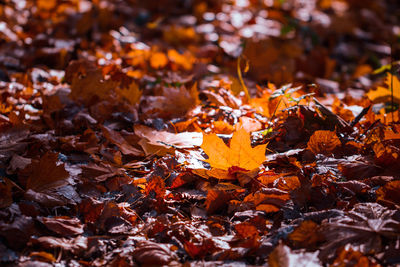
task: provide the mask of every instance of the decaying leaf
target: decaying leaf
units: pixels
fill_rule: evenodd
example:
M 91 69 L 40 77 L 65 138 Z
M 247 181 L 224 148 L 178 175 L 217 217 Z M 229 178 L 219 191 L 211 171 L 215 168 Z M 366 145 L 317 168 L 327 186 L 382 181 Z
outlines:
M 48 189 L 57 188 L 62 186 L 68 184 L 68 180 L 69 174 L 65 169 L 64 164 L 57 164 L 58 160 L 58 155 L 59 154 L 55 153 L 48 152 L 37 161 L 34 161 L 25 168 L 22 172 L 29 175 L 28 180 L 27 178 L 26 188 L 37 192 L 41 192 Z
M 290 233 L 288 237 L 290 241 L 291 241 L 297 246 L 309 248 L 314 246 L 318 240 L 319 239 L 318 232 L 318 226 L 315 222 L 308 220 L 301 222 L 301 224 L 291 233 Z
M 146 155 L 158 155 L 162 156 L 168 153 L 173 153 L 176 148 L 182 149 L 187 148 L 192 148 L 196 146 L 200 146 L 203 138 L 201 133 L 193 132 L 185 132 L 176 134 L 164 131 L 158 131 L 154 129 L 141 125 L 135 125 L 134 128 L 135 134 L 142 138 L 139 142 L 143 149 Z
M 317 267 L 322 266 L 318 258 L 317 253 L 310 253 L 302 252 L 298 253 L 294 252 L 288 247 L 282 244 L 279 244 L 268 257 L 268 264 L 272 267 L 279 267 L 283 266 L 288 267 L 303 266 Z
M 149 241 L 142 241 L 137 244 L 136 248 L 132 254 L 135 260 L 139 263 L 145 265 L 165 265 L 169 264 L 176 259 L 176 255 L 171 251 L 170 247 L 166 244 L 161 244 Z
M 400 205 L 400 196 L 399 192 L 400 188 L 400 180 L 395 180 L 397 181 L 391 181 L 386 184 L 378 189 L 376 192 L 377 196 L 377 202 L 387 205 L 395 207 L 399 207 Z
M 115 89 L 118 83 L 110 80 L 105 80 L 100 69 L 97 68 L 96 65 L 91 62 L 83 60 L 71 62 L 66 72 L 66 80 L 71 83 L 71 91 L 70 95 L 73 99 L 82 101 L 88 103 L 93 100 L 94 97 L 97 97 L 101 99 L 105 99 L 110 96 L 111 91 Z

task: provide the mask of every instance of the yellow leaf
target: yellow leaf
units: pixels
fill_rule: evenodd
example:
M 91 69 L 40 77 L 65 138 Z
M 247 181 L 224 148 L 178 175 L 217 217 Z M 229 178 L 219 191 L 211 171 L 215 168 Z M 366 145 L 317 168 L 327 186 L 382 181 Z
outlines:
M 168 58 L 167 57 L 164 53 L 160 52 L 156 52 L 152 54 L 150 58 L 150 64 L 152 68 L 157 69 L 162 68 L 166 66 L 168 62 Z
M 374 103 L 389 102 L 391 101 L 391 97 L 392 93 L 390 89 L 392 84 L 391 78 L 392 79 L 393 77 L 393 98 L 394 102 L 399 103 L 400 103 L 400 82 L 396 76 L 392 76 L 391 74 L 388 74 L 385 80 L 385 84 L 386 84 L 388 88 L 378 86 L 376 90 L 372 90 L 370 91 L 366 94 L 369 99 Z
M 216 134 L 204 135 L 203 139 L 202 148 L 209 158 L 207 161 L 213 168 L 217 168 L 227 170 L 232 167 L 238 167 L 247 170 L 252 170 L 259 167 L 265 161 L 265 155 L 266 145 L 261 145 L 254 148 L 251 147 L 250 135 L 245 129 L 240 129 L 234 133 L 229 148 Z

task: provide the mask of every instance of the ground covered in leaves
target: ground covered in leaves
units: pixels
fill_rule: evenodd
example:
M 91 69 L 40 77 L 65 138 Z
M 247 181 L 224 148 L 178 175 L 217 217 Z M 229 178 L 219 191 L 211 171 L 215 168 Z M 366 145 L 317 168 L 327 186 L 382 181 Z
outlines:
M 399 53 L 400 9 L 397 0 L 263 0 L 162 0 L 156 1 L 114 0 L 72 1 L 42 0 L 0 0 L 0 195 L 0 266 L 161 266 L 237 266 L 254 265 L 287 266 L 384 266 L 400 264 L 400 129 L 399 120 L 400 84 L 397 75 Z

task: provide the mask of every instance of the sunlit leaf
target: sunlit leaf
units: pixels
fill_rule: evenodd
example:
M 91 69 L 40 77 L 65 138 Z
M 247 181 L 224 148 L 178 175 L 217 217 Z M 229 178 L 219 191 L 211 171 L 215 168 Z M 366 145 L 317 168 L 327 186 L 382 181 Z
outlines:
M 321 154 L 328 155 L 334 152 L 335 149 L 341 145 L 341 143 L 335 132 L 330 131 L 320 130 L 321 131 L 317 131 L 311 136 L 307 146 L 314 154 Z
M 250 135 L 245 129 L 241 129 L 234 133 L 229 148 L 216 134 L 206 135 L 203 136 L 203 142 L 201 146 L 209 158 L 207 161 L 212 167 L 227 170 L 232 167 L 238 167 L 247 170 L 251 170 L 259 167 L 265 161 L 265 151 L 266 145 L 261 145 L 254 148 L 251 147 L 250 139 Z

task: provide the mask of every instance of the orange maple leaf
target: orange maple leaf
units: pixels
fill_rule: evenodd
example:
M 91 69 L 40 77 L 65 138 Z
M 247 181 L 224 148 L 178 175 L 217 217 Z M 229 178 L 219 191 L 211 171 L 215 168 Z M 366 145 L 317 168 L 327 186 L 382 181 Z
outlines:
M 400 103 L 400 83 L 399 79 L 395 76 L 388 73 L 386 78 L 385 79 L 385 84 L 386 84 L 388 88 L 382 87 L 383 86 L 378 86 L 376 90 L 372 90 L 367 93 L 366 94 L 369 99 L 374 103 L 386 102 L 390 102 L 392 94 L 391 89 L 393 83 L 393 98 L 394 102 Z
M 340 139 L 338 137 L 335 132 L 324 130 L 318 130 L 320 131 L 315 131 L 313 135 L 311 136 L 307 145 L 307 148 L 313 152 L 315 154 L 321 154 L 328 155 L 332 153 L 337 147 L 341 145 Z
M 206 161 L 212 166 L 210 167 L 227 170 L 233 167 L 238 167 L 247 170 L 252 170 L 259 167 L 265 160 L 265 155 L 266 145 L 261 145 L 254 148 L 251 147 L 250 135 L 245 129 L 240 129 L 234 133 L 229 147 L 225 145 L 225 144 L 216 134 L 204 135 L 201 147 L 208 156 L 210 158 Z

